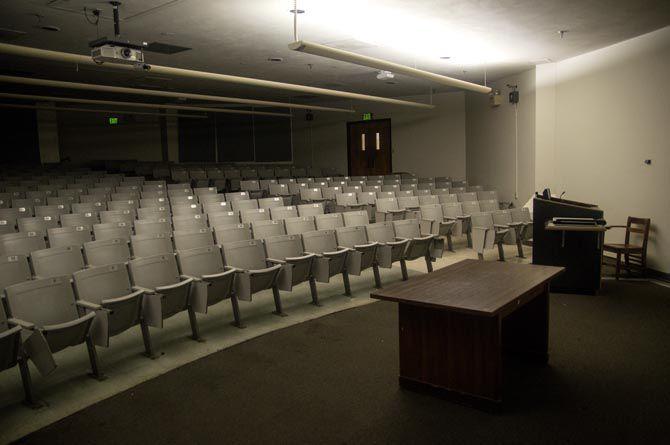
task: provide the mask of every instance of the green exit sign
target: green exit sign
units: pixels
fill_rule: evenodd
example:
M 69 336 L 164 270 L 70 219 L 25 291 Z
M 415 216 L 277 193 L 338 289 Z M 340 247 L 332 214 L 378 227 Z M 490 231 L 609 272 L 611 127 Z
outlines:
M 117 125 L 118 123 L 118 117 L 109 117 L 109 119 L 108 120 L 110 125 Z
M 372 113 L 364 113 L 362 116 L 364 121 L 372 120 L 373 116 Z

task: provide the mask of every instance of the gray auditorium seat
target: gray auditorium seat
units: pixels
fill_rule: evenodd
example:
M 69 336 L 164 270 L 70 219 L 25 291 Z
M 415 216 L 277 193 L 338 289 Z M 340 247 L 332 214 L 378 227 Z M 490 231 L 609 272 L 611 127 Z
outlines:
M 271 219 L 276 220 L 283 220 L 287 218 L 296 217 L 298 216 L 298 211 L 296 206 L 282 206 L 270 208 L 270 213 Z
M 499 260 L 504 262 L 505 256 L 503 247 L 504 237 L 508 234 L 509 229 L 495 226 L 492 214 L 487 212 L 480 212 L 471 214 L 473 246 L 478 255 L 479 259 L 483 259 L 483 254 L 485 250 L 493 248 L 495 244 L 498 248 Z
M 11 285 L 32 279 L 32 275 L 27 256 L 23 255 L 2 255 L 0 258 L 0 300 L 1 300 L 4 293 L 5 288 Z M 2 302 L 0 301 L 0 306 L 2 306 Z
M 479 205 L 479 201 L 463 201 L 465 202 L 460 202 L 464 214 L 468 214 L 470 215 L 474 213 L 478 213 L 482 211 Z
M 312 203 L 310 204 L 302 204 L 297 206 L 298 210 L 298 215 L 302 217 L 305 216 L 314 216 L 324 214 L 324 203 Z
M 283 220 L 259 220 L 251 223 L 251 227 L 254 239 L 265 239 L 272 236 L 277 236 L 286 234 Z
M 104 224 L 109 223 L 114 223 L 123 222 L 127 223 L 131 228 L 134 224 L 135 218 L 135 210 L 111 210 L 107 211 L 100 211 L 100 222 Z
M 344 227 L 344 222 L 341 213 L 328 213 L 321 215 L 317 215 L 313 218 L 315 218 L 316 229 L 319 230 L 335 229 L 339 227 Z
M 172 218 L 173 230 L 195 230 L 208 227 L 207 217 L 203 214 L 191 214 L 187 215 L 183 215 L 175 216 Z
M 448 250 L 453 251 L 452 231 L 457 223 L 455 219 L 444 218 L 442 207 L 440 204 L 430 204 L 420 206 L 421 217 L 420 224 L 421 232 L 425 234 L 430 234 L 436 236 L 445 237 L 447 241 Z
M 367 210 L 367 204 L 358 202 L 357 194 L 360 190 L 356 192 L 349 192 L 337 194 L 335 197 L 336 201 L 336 210 L 342 212 L 357 210 Z
M 29 217 L 19 218 L 17 221 L 17 226 L 20 232 L 34 232 L 39 234 L 43 237 L 46 237 L 48 229 L 58 227 L 58 221 L 57 217 L 47 216 L 40 216 L 38 217 Z
M 279 197 L 270 197 L 268 198 L 263 198 L 258 200 L 258 202 L 259 208 L 264 209 L 270 209 L 284 206 L 284 202 L 283 198 Z
M 381 284 L 376 254 L 378 244 L 374 242 L 370 243 L 367 237 L 365 227 L 358 226 L 356 227 L 340 227 L 335 230 L 339 248 L 347 248 L 359 252 L 361 256 L 360 261 L 360 268 L 359 272 L 371 267 L 373 268 L 375 287 L 380 288 Z
M 451 202 L 442 204 L 443 216 L 447 219 L 455 219 L 457 223 L 452 230 L 452 235 L 459 236 L 465 234 L 467 238 L 467 243 L 468 247 L 472 247 L 471 226 L 471 218 L 470 214 L 464 214 L 461 203 L 455 202 Z
M 107 206 L 108 210 L 131 210 L 135 211 L 139 206 L 139 200 L 124 200 L 122 201 L 108 201 Z
M 94 224 L 93 229 L 95 240 L 115 239 L 120 238 L 129 241 L 132 233 L 131 227 L 127 223 L 121 222 L 116 223 Z
M 315 260 L 318 264 L 315 279 L 320 282 L 329 282 L 330 278 L 341 273 L 343 280 L 345 295 L 350 296 L 351 292 L 348 274 L 348 269 L 358 276 L 360 273 L 360 268 L 361 254 L 346 248 L 339 248 L 337 244 L 337 238 L 334 230 L 324 230 L 316 231 L 315 230 L 302 233 L 303 246 L 306 253 L 311 253 L 316 254 L 319 259 Z
M 83 255 L 80 247 L 76 246 L 63 246 L 61 247 L 55 247 L 33 251 L 30 255 L 30 259 L 36 278 L 45 278 L 61 276 L 71 276 L 75 271 L 84 269 L 85 265 Z
M 169 199 L 166 197 L 157 197 L 153 198 L 140 198 L 140 208 L 165 208 L 169 209 L 170 205 Z
M 203 204 L 204 211 L 206 214 L 221 213 L 231 212 L 232 208 L 229 202 L 225 201 L 221 201 L 217 202 L 208 202 Z
M 438 194 L 439 202 L 440 204 L 451 203 L 458 203 L 458 196 L 455 194 L 440 194 L 439 196 Z
M 84 226 L 76 226 L 72 227 L 64 227 L 48 229 L 48 238 L 50 247 L 73 246 L 78 246 L 81 248 L 85 242 L 93 241 L 92 240 L 91 228 Z
M 120 263 L 129 261 L 131 257 L 129 245 L 129 241 L 122 238 L 100 240 L 84 243 L 84 253 L 88 266 L 97 266 Z
M 521 233 L 521 237 L 523 242 L 530 242 L 533 237 L 533 222 L 528 208 L 522 207 L 520 208 L 514 208 L 510 209 L 510 214 L 513 222 L 518 222 L 523 223 L 523 227 Z
M 217 190 L 216 187 L 198 187 L 194 189 L 194 193 L 199 197 L 206 196 L 215 196 L 219 195 Z M 222 200 L 226 200 L 224 196 L 221 196 Z
M 54 219 L 60 220 L 60 215 L 64 214 L 69 213 L 71 208 L 69 203 L 64 204 L 46 205 L 39 206 L 35 206 L 35 216 L 39 217 L 42 216 L 50 216 Z
M 47 248 L 44 236 L 36 232 L 19 232 L 17 233 L 13 233 L 0 235 L 0 254 L 7 255 L 22 255 L 29 256 L 32 251 L 38 250 Z
M 219 244 L 252 239 L 251 230 L 246 224 L 233 224 L 231 225 L 215 226 L 214 230 L 216 241 Z
M 240 189 L 248 193 L 250 198 L 251 199 L 255 199 L 262 198 L 265 192 L 261 189 L 259 181 L 255 179 L 251 179 L 249 180 L 244 180 L 240 181 Z
M 302 234 L 302 233 L 316 230 L 315 220 L 315 216 L 301 216 L 299 217 L 287 218 L 284 220 L 286 232 L 288 234 Z
M 419 220 L 413 219 L 407 220 L 393 221 L 393 226 L 396 239 L 405 239 L 409 240 L 405 253 L 405 260 L 415 260 L 420 258 L 424 258 L 428 272 L 433 272 L 432 259 L 441 256 L 441 243 L 435 243 L 435 237 L 431 235 L 423 236 L 420 232 Z
M 305 253 L 300 235 L 279 235 L 270 237 L 264 240 L 268 261 L 282 266 L 282 270 L 279 274 L 277 284 L 279 289 L 289 291 L 295 286 L 306 281 L 309 282 L 310 290 L 313 304 L 320 307 L 314 274 L 314 268 L 322 267 L 324 274 L 327 269 L 327 262 L 322 261 L 316 264 L 317 256 L 311 253 Z
M 245 224 L 249 224 L 256 221 L 270 220 L 270 214 L 268 210 L 261 208 L 255 209 L 246 209 L 240 211 L 240 218 L 241 222 Z
M 412 188 L 408 189 L 402 190 L 396 192 L 396 198 L 399 198 L 403 197 L 403 198 L 407 197 L 411 197 L 415 196 L 415 190 Z
M 135 221 L 135 234 L 140 235 L 156 234 L 161 233 L 169 235 L 172 231 L 172 227 L 168 219 L 164 218 L 153 220 L 154 219 L 140 220 Z
M 400 220 L 406 218 L 408 213 L 406 209 L 400 207 L 397 198 L 378 198 L 376 201 L 375 222 Z
M 109 337 L 115 336 L 135 326 L 140 326 L 143 338 L 146 355 L 151 358 L 155 358 L 153 351 L 149 330 L 142 311 L 144 292 L 140 290 L 133 290 L 125 263 L 116 263 L 78 271 L 73 274 L 73 281 L 79 303 L 86 312 L 95 313 L 96 317 L 92 323 L 91 331 L 96 345 L 105 347 L 109 347 Z
M 193 279 L 180 277 L 174 253 L 134 259 L 128 263 L 134 291 L 142 290 L 146 293 L 143 308 L 146 322 L 150 326 L 162 328 L 164 320 L 184 311 L 188 312 L 193 340 L 200 340 L 197 322 L 190 298 Z
M 477 191 L 477 198 L 479 201 L 486 200 L 494 200 L 498 201 L 499 200 L 497 191 L 489 190 L 483 191 L 485 190 L 481 191 Z
M 240 213 L 245 210 L 251 210 L 258 209 L 258 201 L 255 199 L 239 199 L 231 202 L 231 207 L 233 211 Z
M 25 403 L 30 406 L 36 406 L 33 397 L 32 385 L 30 380 L 28 364 L 26 355 L 22 348 L 22 327 L 9 321 L 5 312 L 4 304 L 0 304 L 0 372 L 11 369 L 18 364 L 22 378 L 24 391 Z
M 424 195 L 420 195 L 418 196 L 419 204 L 420 206 L 429 205 L 440 204 L 439 200 L 439 196 L 435 195 L 428 194 Z
M 134 258 L 138 258 L 149 257 L 162 254 L 170 254 L 174 253 L 174 250 L 171 236 L 164 233 L 157 233 L 159 234 L 131 235 L 131 246 Z
M 501 209 L 498 201 L 494 199 L 492 200 L 482 200 L 478 201 L 480 210 L 482 212 L 495 212 Z
M 503 240 L 505 244 L 512 244 L 517 246 L 518 254 L 518 258 L 524 258 L 523 246 L 525 227 L 524 223 L 520 222 L 514 222 L 510 210 L 497 210 L 489 213 L 491 213 L 494 225 L 496 229 L 508 229 L 508 233 Z
M 214 240 L 212 230 L 209 228 L 202 228 L 195 230 L 187 230 L 181 231 L 175 230 L 173 234 L 174 244 L 176 250 L 184 250 L 214 245 Z
M 202 206 L 198 203 L 192 203 L 190 204 L 180 204 L 171 206 L 171 209 L 173 216 L 185 215 L 194 214 L 202 214 Z
M 61 225 L 63 228 L 72 227 L 85 227 L 91 232 L 93 225 L 99 223 L 99 219 L 97 213 L 89 212 L 84 213 L 77 213 L 67 214 L 61 215 Z
M 239 214 L 236 212 L 231 211 L 227 212 L 208 213 L 209 227 L 215 227 L 238 224 L 240 223 Z
M 225 195 L 223 194 L 218 194 L 214 193 L 216 194 L 205 194 L 197 195 L 198 199 L 198 200 L 203 206 L 204 207 L 208 204 L 214 203 L 225 202 Z
M 262 240 L 244 240 L 223 244 L 224 261 L 226 265 L 234 268 L 236 273 L 235 282 L 235 294 L 237 298 L 246 301 L 251 301 L 253 294 L 268 289 L 272 289 L 274 299 L 276 315 L 284 316 L 278 286 L 279 275 L 283 268 L 281 265 L 268 262 Z
M 355 211 L 351 211 L 342 213 L 343 223 L 344 221 L 344 226 L 364 226 L 369 224 L 369 213 L 365 210 L 359 210 Z
M 191 194 L 189 195 L 170 195 L 169 198 L 171 206 L 180 206 L 194 204 L 199 203 L 197 196 Z
M 321 202 L 322 203 L 328 199 L 323 197 L 322 192 L 320 187 L 308 187 L 306 188 L 300 188 L 300 200 L 305 203 L 317 203 Z
M 250 198 L 249 194 L 245 191 L 240 191 L 242 192 L 233 192 L 225 193 L 226 201 L 229 202 L 242 199 L 243 200 L 249 200 Z

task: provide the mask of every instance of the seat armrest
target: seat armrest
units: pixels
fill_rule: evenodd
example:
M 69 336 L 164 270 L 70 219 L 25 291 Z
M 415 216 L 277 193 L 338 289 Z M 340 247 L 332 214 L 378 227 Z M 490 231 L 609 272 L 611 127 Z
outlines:
M 194 280 L 189 278 L 182 281 L 178 283 L 173 284 L 164 286 L 160 286 L 156 288 L 156 292 L 160 293 L 160 292 L 169 290 L 176 289 L 188 283 L 190 283 Z
M 251 274 L 264 274 L 274 270 L 279 270 L 283 267 L 282 266 L 281 264 L 276 264 L 276 265 L 263 269 L 254 269 L 243 271 Z
M 139 290 L 124 296 L 111 299 L 107 299 L 103 300 L 103 304 L 112 304 L 124 301 L 133 299 L 144 294 L 145 292 L 141 290 Z
M 294 257 L 288 257 L 284 260 L 287 262 L 296 261 L 301 261 L 305 260 L 310 259 L 316 256 L 315 254 L 306 254 L 306 255 Z
M 33 323 L 19 319 L 15 318 L 10 318 L 7 320 L 9 324 L 14 326 L 18 326 L 24 329 L 33 330 L 35 329 L 35 325 Z
M 202 281 L 209 281 L 216 280 L 230 274 L 236 272 L 232 268 L 231 269 L 225 270 L 222 272 L 215 274 L 202 275 Z
M 413 240 L 417 240 L 422 241 L 428 240 L 436 238 L 436 236 L 434 235 L 428 235 L 426 236 L 422 236 L 414 238 L 413 239 Z
M 304 254 L 307 255 L 312 255 L 318 257 L 323 257 L 323 254 L 314 253 L 314 252 L 305 251 Z
M 513 222 L 508 224 L 509 227 L 517 228 L 518 227 L 523 227 L 524 225 L 524 223 L 522 222 Z
M 183 274 L 179 276 L 184 280 L 190 279 L 194 281 L 201 281 L 201 279 L 199 277 L 188 275 Z
M 63 323 L 52 325 L 47 325 L 43 326 L 44 331 L 52 330 L 56 330 L 65 329 L 71 327 L 76 326 L 83 322 L 87 321 L 87 320 L 95 318 L 96 316 L 95 312 L 90 312 L 80 317 Z
M 407 241 L 410 239 L 401 237 L 397 237 L 395 238 L 397 242 L 402 241 Z
M 461 215 L 456 217 L 459 219 L 467 219 L 471 218 L 471 215 Z
M 266 258 L 266 262 L 268 263 L 272 263 L 282 265 L 287 263 L 285 262 L 287 261 L 278 259 L 270 258 Z
M 510 225 L 494 224 L 494 228 L 497 229 L 509 229 Z
M 377 246 L 380 243 L 374 242 L 372 243 L 357 245 L 354 246 L 354 249 L 365 248 L 369 248 Z
M 86 309 L 94 310 L 98 310 L 103 309 L 101 305 L 90 302 L 83 300 L 76 300 L 76 305 Z
M 487 231 L 492 230 L 491 228 L 479 226 L 475 226 L 471 228 L 474 230 Z
M 145 288 L 140 286 L 132 286 L 133 291 L 140 291 L 145 293 L 152 294 L 156 293 L 156 290 L 154 289 Z

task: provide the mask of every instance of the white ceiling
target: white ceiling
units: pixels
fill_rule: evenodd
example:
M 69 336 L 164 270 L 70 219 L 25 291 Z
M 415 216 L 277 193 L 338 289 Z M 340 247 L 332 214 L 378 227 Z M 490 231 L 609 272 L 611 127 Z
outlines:
M 537 64 L 567 58 L 643 34 L 670 24 L 670 0 L 659 0 L 298 0 L 298 7 L 307 11 L 298 17 L 298 37 L 483 84 L 485 71 L 489 81 L 527 69 Z M 431 88 L 444 91 L 425 81 L 396 75 L 396 84 L 390 85 L 376 79 L 373 69 L 289 51 L 286 46 L 293 38 L 292 0 L 124 0 L 121 9 L 123 38 L 136 42 L 162 42 L 194 48 L 175 55 L 145 54 L 148 63 L 261 78 L 385 96 L 427 95 Z M 0 0 L 0 27 L 27 32 L 23 36 L 1 42 L 83 54 L 89 53 L 88 42 L 99 36 L 112 36 L 111 8 L 102 0 Z M 121 73 L 101 67 L 80 68 L 1 56 L 1 72 L 68 80 L 252 97 L 328 104 L 332 99 L 303 97 L 293 94 L 262 89 L 193 81 L 141 73 Z M 85 8 L 102 8 L 104 16 L 98 28 L 86 21 L 83 12 Z M 42 30 L 41 25 L 54 25 L 62 28 L 60 32 Z M 268 57 L 283 57 L 283 62 L 268 62 Z M 558 34 L 561 29 L 568 31 L 562 40 Z M 441 60 L 438 55 L 451 56 L 451 60 Z

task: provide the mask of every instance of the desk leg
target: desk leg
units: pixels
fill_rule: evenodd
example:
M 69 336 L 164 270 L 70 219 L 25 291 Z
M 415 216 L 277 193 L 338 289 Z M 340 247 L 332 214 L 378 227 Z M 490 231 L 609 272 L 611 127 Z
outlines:
M 400 384 L 410 389 L 433 392 L 453 400 L 486 409 L 496 409 L 502 400 L 502 376 L 501 325 L 498 317 L 482 317 L 465 314 L 431 309 L 399 303 L 399 324 Z
M 538 291 L 537 296 L 503 319 L 502 324 L 502 331 L 503 345 L 505 352 L 519 355 L 542 364 L 546 364 L 548 359 L 549 315 L 549 291 L 548 284 Z

